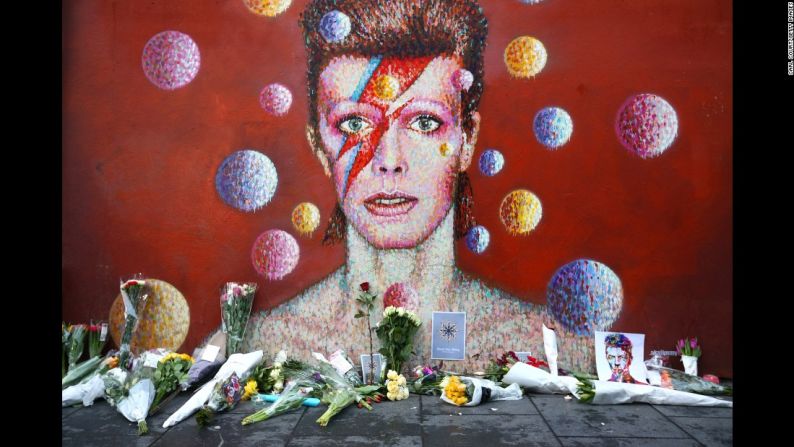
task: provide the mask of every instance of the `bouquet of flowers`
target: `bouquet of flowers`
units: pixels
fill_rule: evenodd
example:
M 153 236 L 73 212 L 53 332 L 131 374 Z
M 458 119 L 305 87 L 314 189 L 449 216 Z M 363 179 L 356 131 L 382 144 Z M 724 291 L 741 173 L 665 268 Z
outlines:
M 150 414 L 156 413 L 162 404 L 166 402 L 168 397 L 172 396 L 179 392 L 181 383 L 187 379 L 188 372 L 195 360 L 189 355 L 185 354 L 169 353 L 159 361 L 153 376 L 156 393 L 151 408 Z
M 263 356 L 263 352 L 260 350 L 245 354 L 238 353 L 231 355 L 215 375 L 216 376 L 201 387 L 189 398 L 187 402 L 168 418 L 163 424 L 163 428 L 167 428 L 175 425 L 188 417 L 198 410 L 207 402 L 214 390 L 217 383 L 226 381 L 234 374 L 238 377 L 247 378 L 252 369 L 260 362 Z
M 403 364 L 409 359 L 413 349 L 413 341 L 421 322 L 415 313 L 408 311 L 401 307 L 388 306 L 383 313 L 383 319 L 378 325 L 376 329 L 376 333 L 381 343 L 382 348 L 378 351 L 387 359 L 387 368 L 401 374 Z
M 328 409 L 317 419 L 317 423 L 322 426 L 326 426 L 332 417 L 354 402 L 361 403 L 363 407 L 372 410 L 371 406 L 366 400 L 365 396 L 380 388 L 379 386 L 367 386 L 356 388 L 335 369 L 333 365 L 325 361 L 319 361 L 316 366 L 295 374 L 292 378 L 300 383 L 307 383 L 306 374 L 313 370 L 311 377 L 315 384 L 313 386 L 318 392 L 322 392 L 321 402 L 329 405 Z
M 440 366 L 418 366 L 413 370 L 415 379 L 409 383 L 411 391 L 415 394 L 435 395 L 442 393 L 438 386 L 446 375 L 440 370 Z
M 490 362 L 492 363 L 487 367 L 485 377 L 496 382 L 500 382 L 504 376 L 510 370 L 512 366 L 520 361 L 514 351 L 508 351 Z M 528 356 L 527 361 L 525 363 L 536 368 L 540 368 L 542 367 L 549 368 L 549 364 L 544 361 Z
M 148 414 L 156 393 L 152 378 L 154 369 L 149 364 L 149 358 L 159 358 L 160 354 L 153 352 L 146 352 L 134 363 L 131 371 L 118 367 L 110 370 L 102 377 L 105 385 L 105 397 L 109 404 L 115 407 L 127 419 L 138 424 L 138 435 L 148 434 L 148 427 L 145 420 Z
M 125 322 L 124 331 L 121 340 L 119 352 L 119 363 L 122 368 L 130 369 L 130 345 L 134 331 L 137 327 L 138 320 L 145 307 L 146 301 L 148 294 L 146 283 L 141 274 L 136 274 L 133 279 L 121 282 L 120 289 L 124 305 Z
M 686 373 L 697 376 L 697 361 L 701 354 L 701 349 L 697 342 L 697 338 L 691 338 L 693 339 L 686 338 L 679 341 L 676 347 L 679 355 L 681 355 L 681 359 Z
M 116 367 L 117 363 L 117 358 L 112 356 L 110 352 L 104 360 L 99 360 L 99 357 L 94 357 L 78 365 L 68 374 L 66 381 L 62 381 L 62 385 L 67 387 L 62 389 L 62 406 L 66 406 L 82 402 L 84 406 L 88 406 L 92 405 L 95 399 L 103 395 L 105 390 L 104 382 L 102 376 L 108 371 Z
M 83 355 L 87 330 L 85 325 L 81 324 L 71 326 L 70 330 L 71 334 L 69 338 L 68 365 L 68 371 L 72 370 Z
M 101 352 L 106 342 L 107 336 L 107 323 L 95 324 L 92 322 L 89 327 L 88 336 L 89 357 L 93 357 L 101 355 Z
M 297 382 L 290 382 L 278 398 L 273 404 L 245 417 L 242 421 L 242 425 L 248 425 L 252 423 L 263 421 L 298 408 L 303 404 L 306 395 L 297 384 Z
M 130 421 L 138 424 L 138 434 L 141 435 L 148 433 L 148 427 L 145 420 L 148 415 L 148 411 L 155 396 L 155 389 L 151 379 L 143 379 L 131 387 L 127 396 L 120 401 L 117 406 L 118 411 Z
M 286 352 L 282 350 L 275 357 L 272 366 L 267 366 L 264 361 L 258 365 L 253 371 L 249 377 L 244 389 L 243 400 L 247 400 L 255 394 L 273 392 L 279 394 L 284 388 L 284 378 L 282 366 L 287 360 Z
M 732 395 L 732 388 L 728 386 L 723 386 L 683 372 L 678 370 L 657 365 L 647 360 L 645 365 L 648 369 L 648 377 L 651 385 L 658 386 L 665 388 L 705 395 Z
M 207 426 L 211 420 L 213 414 L 229 410 L 233 408 L 241 400 L 242 394 L 242 387 L 239 377 L 233 372 L 232 375 L 224 381 L 216 383 L 207 403 L 196 414 L 196 421 L 199 426 Z
M 502 378 L 502 383 L 512 384 L 516 384 L 533 392 L 552 394 L 557 393 L 566 394 L 570 393 L 576 395 L 578 383 L 577 379 L 573 377 L 552 375 L 551 373 L 530 364 L 521 362 L 513 362 L 506 373 Z
M 518 400 L 522 398 L 522 391 L 518 384 L 512 384 L 505 388 L 499 387 L 496 383 L 489 380 L 451 375 L 445 378 L 439 386 L 444 390 L 440 398 L 446 402 L 458 406 L 475 406 L 488 401 L 507 400 Z
M 407 399 L 409 395 L 407 384 L 405 377 L 393 370 L 389 370 L 387 374 L 387 379 L 386 383 L 387 391 L 387 398 L 392 401 L 397 401 Z
M 594 380 L 578 377 L 579 381 L 576 397 L 583 403 L 602 404 L 619 404 L 637 402 L 642 402 L 659 405 L 705 406 L 726 407 L 732 408 L 734 402 L 722 400 L 712 397 L 653 386 L 617 382 Z
M 697 337 L 695 337 L 690 339 L 691 338 L 680 339 L 677 344 L 676 350 L 679 355 L 685 356 L 696 357 L 700 357 L 702 352 L 701 348 L 698 344 Z
M 330 355 L 329 361 L 341 375 L 342 375 L 354 386 L 362 386 L 363 382 L 357 371 L 354 367 L 353 363 L 347 356 L 343 350 L 338 350 Z
M 247 325 L 257 287 L 257 283 L 239 283 L 229 282 L 222 287 L 221 294 L 222 331 L 226 336 L 226 357 L 239 352 L 241 347 Z
M 62 321 L 62 378 L 66 375 L 67 369 L 67 360 L 69 348 L 70 344 L 71 336 L 70 326 L 68 326 Z

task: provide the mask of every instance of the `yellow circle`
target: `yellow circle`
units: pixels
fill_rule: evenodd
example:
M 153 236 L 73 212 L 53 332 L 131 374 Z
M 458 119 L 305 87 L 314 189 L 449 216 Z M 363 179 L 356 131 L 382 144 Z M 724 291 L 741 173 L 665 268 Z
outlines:
M 539 73 L 545 66 L 547 59 L 547 53 L 543 44 L 538 40 L 529 36 L 522 36 L 515 39 L 508 44 L 504 53 L 504 60 L 509 73 L 513 76 L 521 78 L 529 78 Z
M 385 100 L 391 100 L 395 98 L 400 88 L 399 81 L 394 77 L 387 75 L 381 75 L 375 80 L 374 89 L 375 95 L 379 98 Z
M 243 0 L 243 2 L 250 11 L 258 15 L 273 17 L 284 12 L 291 4 L 291 0 Z
M 292 213 L 292 223 L 298 232 L 303 235 L 309 234 L 315 231 L 318 227 L 320 223 L 320 212 L 317 206 L 308 202 L 303 202 L 296 206 Z
M 445 142 L 440 147 L 440 152 L 442 156 L 447 156 L 452 151 L 452 147 L 449 143 Z
M 164 281 L 153 279 L 146 279 L 149 292 L 144 308 L 140 315 L 130 344 L 132 352 L 136 354 L 154 348 L 164 348 L 173 351 L 177 351 L 184 341 L 187 335 L 190 323 L 190 313 L 188 304 L 183 295 L 172 285 Z M 112 304 L 110 315 L 110 332 L 115 344 L 119 346 L 125 323 L 124 306 L 120 293 Z
M 542 217 L 542 207 L 539 198 L 534 194 L 526 190 L 515 190 L 507 195 L 503 200 L 500 207 L 500 217 L 508 232 L 513 235 L 522 234 L 527 234 L 537 226 Z

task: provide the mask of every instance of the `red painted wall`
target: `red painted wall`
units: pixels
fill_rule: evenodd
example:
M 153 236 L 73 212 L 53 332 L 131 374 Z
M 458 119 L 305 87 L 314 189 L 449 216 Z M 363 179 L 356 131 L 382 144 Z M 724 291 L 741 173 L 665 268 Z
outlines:
M 622 280 L 625 294 L 624 311 L 612 329 L 646 333 L 646 349 L 672 349 L 677 338 L 696 334 L 704 346 L 699 371 L 732 377 L 732 55 L 731 2 L 715 0 L 606 0 L 548 1 L 532 7 L 512 0 L 481 0 L 490 25 L 486 65 L 486 88 L 480 108 L 483 120 L 476 156 L 487 147 L 499 148 L 507 160 L 503 172 L 489 179 L 471 169 L 478 221 L 491 230 L 492 241 L 486 253 L 478 256 L 458 245 L 461 267 L 527 300 L 544 304 L 546 283 L 559 267 L 577 258 L 591 258 L 609 265 Z M 72 323 L 107 317 L 122 275 L 140 271 L 173 284 L 188 298 L 192 322 L 183 350 L 189 351 L 220 323 L 218 286 L 228 280 L 260 282 L 255 308 L 266 308 L 284 301 L 344 263 L 343 248 L 321 246 L 321 230 L 310 239 L 299 237 L 301 262 L 285 280 L 270 282 L 256 276 L 248 254 L 256 236 L 270 227 L 293 231 L 289 213 L 301 200 L 318 204 L 325 223 L 334 204 L 333 188 L 305 143 L 305 56 L 297 20 L 307 1 L 295 0 L 286 13 L 274 19 L 252 15 L 240 1 L 169 0 L 139 2 L 87 0 L 63 4 L 63 319 Z M 658 159 L 643 160 L 627 152 L 618 144 L 613 128 L 616 112 L 628 95 L 653 92 L 667 99 L 679 113 L 679 137 L 670 149 Z M 223 204 L 213 185 L 216 169 L 227 155 L 244 147 L 262 151 L 272 159 L 280 175 L 275 200 L 257 213 L 243 213 Z M 164 29 L 189 33 L 201 50 L 201 70 L 188 87 L 169 92 L 157 89 L 142 74 L 141 52 L 148 39 Z M 543 201 L 543 221 L 528 237 L 511 238 L 497 218 L 502 196 L 516 188 L 529 188 Z M 540 38 L 550 54 L 546 68 L 532 80 L 511 79 L 501 59 L 506 44 L 519 34 Z M 575 120 L 572 140 L 556 153 L 542 149 L 532 135 L 531 120 L 540 107 L 563 106 Z M 268 117 L 258 105 L 258 91 L 270 82 L 280 82 L 292 90 L 295 102 L 286 118 Z

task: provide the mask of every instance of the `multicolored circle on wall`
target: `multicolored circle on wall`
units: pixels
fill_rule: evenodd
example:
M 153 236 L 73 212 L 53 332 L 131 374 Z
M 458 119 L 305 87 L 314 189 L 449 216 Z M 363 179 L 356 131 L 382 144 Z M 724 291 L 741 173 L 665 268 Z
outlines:
M 488 231 L 485 227 L 479 225 L 471 228 L 466 235 L 466 245 L 474 254 L 480 254 L 485 251 L 489 244 L 490 240 L 490 235 Z
M 146 279 L 147 286 L 150 291 L 144 309 L 139 316 L 137 328 L 133 334 L 131 345 L 131 350 L 136 354 L 153 348 L 163 348 L 174 351 L 178 350 L 186 339 L 190 324 L 190 310 L 187 302 L 181 292 L 172 285 L 164 281 L 156 279 Z M 115 344 L 119 347 L 125 324 L 125 317 L 123 300 L 120 293 L 112 304 L 109 318 L 110 324 L 109 330 Z
M 258 15 L 270 17 L 274 17 L 279 14 L 283 13 L 291 4 L 291 0 L 243 0 L 243 2 L 250 11 Z
M 550 313 L 563 326 L 579 335 L 593 335 L 596 330 L 608 330 L 619 316 L 623 303 L 623 291 L 621 282 L 613 270 L 599 262 L 586 259 L 579 259 L 563 266 L 552 277 L 547 288 L 547 306 Z
M 151 38 L 144 47 L 142 57 L 142 68 L 149 81 L 159 88 L 166 90 L 173 90 L 185 86 L 195 78 L 200 68 L 200 53 L 197 45 L 189 35 L 176 31 L 164 31 Z
M 645 159 L 659 156 L 671 146 L 678 133 L 678 119 L 675 110 L 665 99 L 653 94 L 640 94 L 631 97 L 623 104 L 618 113 L 615 126 L 618 139 L 623 146 L 630 151 Z
M 336 9 L 325 14 L 321 19 L 319 25 L 319 32 L 326 41 L 330 43 L 337 43 L 343 41 L 349 34 L 351 30 L 351 20 L 347 15 Z
M 300 234 L 305 235 L 313 233 L 318 227 L 320 223 L 320 212 L 318 207 L 311 203 L 307 202 L 303 202 L 296 206 L 293 211 L 291 217 L 293 225 Z
M 540 110 L 535 116 L 533 123 L 533 129 L 537 140 L 544 146 L 550 149 L 557 149 L 569 141 L 571 137 L 573 129 L 573 123 L 569 114 L 561 108 L 557 107 L 547 107 Z
M 273 83 L 266 86 L 261 90 L 259 98 L 260 106 L 268 113 L 275 116 L 283 116 L 289 111 L 293 98 L 289 89 L 283 85 L 277 83 Z
M 384 303 L 384 308 L 389 306 L 400 307 L 416 312 L 419 307 L 419 295 L 413 287 L 405 283 L 395 283 L 388 287 L 383 296 Z
M 544 68 L 547 61 L 547 52 L 542 42 L 535 38 L 530 36 L 521 36 L 511 41 L 507 46 L 504 52 L 504 61 L 508 71 L 512 76 L 520 78 L 530 78 L 539 73 Z
M 537 227 L 542 217 L 542 206 L 538 197 L 530 191 L 521 189 L 513 191 L 504 197 L 500 207 L 500 218 L 508 232 L 512 235 L 526 235 Z
M 489 176 L 493 176 L 499 173 L 504 168 L 504 157 L 500 151 L 493 149 L 486 149 L 481 155 L 479 159 L 479 168 L 482 174 Z
M 293 271 L 299 260 L 300 252 L 298 244 L 294 237 L 288 233 L 282 230 L 269 230 L 264 232 L 256 239 L 251 252 L 251 257 L 253 265 L 258 274 L 272 280 L 280 280 Z
M 228 156 L 219 167 L 216 175 L 215 186 L 223 201 L 229 205 L 240 210 L 248 212 L 255 211 L 269 203 L 275 193 L 278 182 L 278 176 L 275 166 L 267 156 L 257 151 L 247 149 L 238 151 Z

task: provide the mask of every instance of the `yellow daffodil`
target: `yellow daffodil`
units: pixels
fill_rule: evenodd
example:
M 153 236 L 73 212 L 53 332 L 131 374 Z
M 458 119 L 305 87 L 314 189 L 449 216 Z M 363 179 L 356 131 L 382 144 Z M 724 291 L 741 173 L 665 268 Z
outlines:
M 246 384 L 244 388 L 244 394 L 242 397 L 243 400 L 248 400 L 254 394 L 258 393 L 258 389 L 256 380 L 252 379 L 246 383 Z

